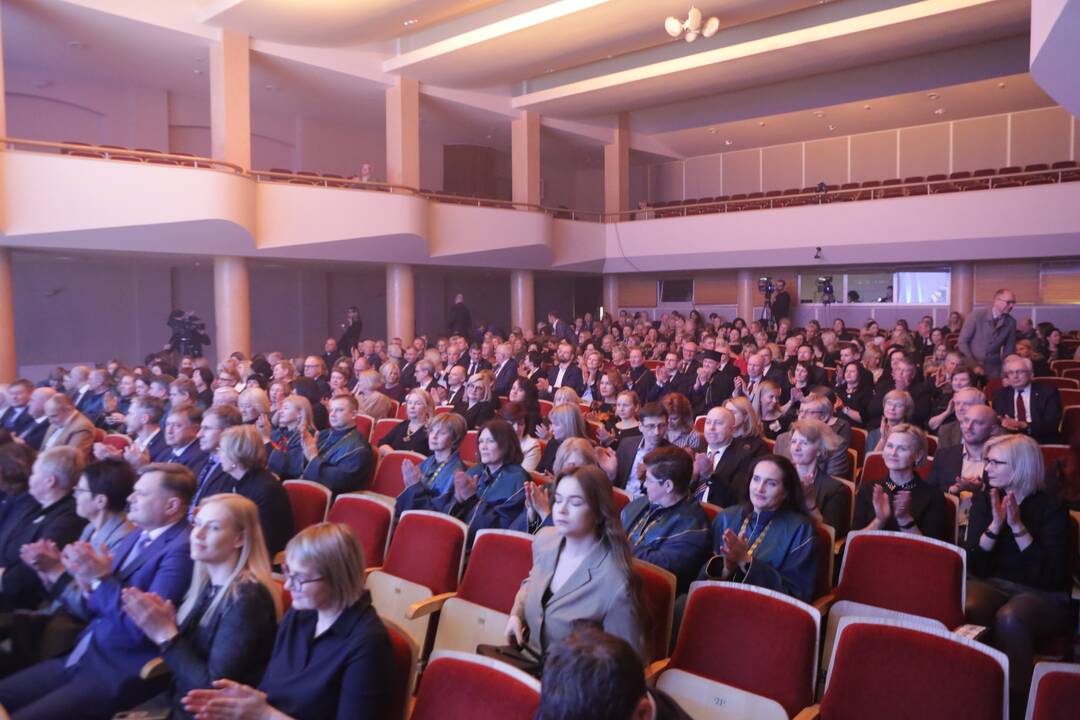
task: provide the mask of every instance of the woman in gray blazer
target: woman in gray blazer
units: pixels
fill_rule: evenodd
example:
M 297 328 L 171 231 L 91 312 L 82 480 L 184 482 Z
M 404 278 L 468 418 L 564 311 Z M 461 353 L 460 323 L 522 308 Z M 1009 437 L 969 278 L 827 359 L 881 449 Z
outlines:
M 554 528 L 542 530 L 534 541 L 532 570 L 518 592 L 506 630 L 509 642 L 519 647 L 527 646 L 541 658 L 548 649 L 569 635 L 575 620 L 586 619 L 599 623 L 606 632 L 624 638 L 644 658 L 646 654 L 643 622 L 641 581 L 633 569 L 632 556 L 615 507 L 611 484 L 603 470 L 596 467 L 570 467 L 565 469 L 555 482 L 552 515 Z

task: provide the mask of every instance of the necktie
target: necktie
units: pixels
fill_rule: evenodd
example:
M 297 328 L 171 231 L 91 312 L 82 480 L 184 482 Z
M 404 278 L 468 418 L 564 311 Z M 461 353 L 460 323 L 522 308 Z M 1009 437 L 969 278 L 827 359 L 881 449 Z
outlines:
M 1017 393 L 1016 398 L 1016 420 L 1022 422 L 1027 422 L 1027 414 L 1023 394 L 1021 393 Z
M 135 545 L 128 554 L 123 563 L 121 569 L 129 567 L 132 563 L 153 541 L 149 533 L 144 531 Z

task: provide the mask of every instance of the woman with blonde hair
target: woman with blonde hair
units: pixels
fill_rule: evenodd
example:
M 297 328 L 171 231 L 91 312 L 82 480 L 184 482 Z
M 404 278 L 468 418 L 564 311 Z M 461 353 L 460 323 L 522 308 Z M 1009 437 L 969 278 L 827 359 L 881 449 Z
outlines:
M 290 500 L 287 492 L 275 474 L 267 469 L 267 453 L 261 437 L 256 429 L 250 426 L 242 425 L 226 429 L 222 434 L 218 445 L 217 456 L 223 472 L 211 478 L 212 485 L 200 493 L 204 497 L 220 493 L 235 493 L 251 499 L 257 505 L 270 557 L 282 550 L 295 532 Z
M 364 584 L 365 564 L 362 548 L 349 527 L 332 523 L 321 523 L 302 530 L 287 546 L 284 569 L 285 587 L 292 595 L 292 606 L 281 622 L 268 665 L 258 688 L 228 680 L 214 682 L 214 689 L 191 690 L 183 699 L 184 710 L 199 717 L 216 718 L 250 717 L 311 719 L 387 717 L 394 702 L 391 691 L 395 666 L 390 636 L 377 614 Z
M 841 445 L 841 438 L 823 421 L 808 418 L 794 422 L 791 427 L 791 437 L 788 452 L 800 479 L 807 512 L 813 518 L 834 528 L 838 539 L 846 536 L 850 526 L 852 498 L 841 482 L 829 474 L 826 468 L 827 460 Z
M 257 387 L 248 387 L 239 394 L 238 408 L 241 412 L 242 419 L 245 424 L 254 424 L 264 418 L 268 418 L 271 411 L 271 404 L 267 392 Z
M 589 439 L 589 432 L 580 406 L 571 404 L 565 404 L 553 408 L 548 417 L 551 429 L 547 444 L 536 467 L 536 471 L 543 473 L 552 471 L 557 453 L 563 442 L 570 438 Z
M 736 422 L 734 438 L 743 441 L 746 446 L 750 448 L 752 456 L 756 457 L 771 452 L 763 436 L 763 424 L 750 399 L 744 396 L 731 397 L 723 403 L 724 407 L 734 414 Z
M 367 415 L 377 420 L 389 417 L 393 414 L 393 404 L 390 398 L 381 392 L 383 388 L 383 378 L 376 370 L 365 370 L 358 374 L 354 392 L 359 402 L 358 413 Z
M 971 621 L 990 628 L 990 642 L 1009 657 L 1010 686 L 1014 700 L 1021 701 L 1027 697 L 1035 647 L 1043 640 L 1069 632 L 1069 579 L 1066 560 L 1070 532 L 1067 509 L 1056 495 L 1045 490 L 1043 456 L 1037 443 L 1028 436 L 1014 434 L 990 438 L 982 449 L 989 489 L 978 489 L 973 495 L 966 541 L 969 573 L 967 607 Z
M 306 463 L 303 451 L 305 436 L 316 437 L 317 431 L 314 425 L 311 402 L 301 395 L 290 395 L 282 401 L 281 409 L 277 413 L 278 424 L 274 431 L 269 444 L 270 451 L 267 464 L 270 470 L 283 480 L 301 478 Z
M 388 360 L 380 365 L 379 372 L 383 380 L 383 394 L 395 401 L 400 402 L 404 401 L 406 394 L 405 387 L 400 383 L 401 375 L 398 363 L 392 360 Z
M 191 535 L 191 555 L 194 565 L 191 584 L 179 611 L 157 595 L 131 586 L 121 592 L 123 610 L 135 625 L 160 648 L 173 677 L 170 691 L 150 703 L 155 707 L 171 707 L 174 714 L 185 716 L 179 702 L 190 691 L 209 688 L 216 682 L 254 683 L 262 677 L 273 649 L 273 636 L 281 610 L 280 592 L 273 578 L 257 509 L 251 500 L 232 493 L 205 497 L 199 505 Z
M 477 372 L 468 379 L 465 388 L 465 399 L 455 405 L 455 411 L 465 419 L 469 430 L 477 429 L 495 417 L 491 393 L 491 383 L 489 374 L 482 372 Z
M 428 441 L 428 426 L 435 413 L 435 404 L 430 394 L 425 390 L 416 387 L 405 396 L 406 420 L 401 422 L 383 438 L 379 447 L 379 454 L 383 455 L 396 450 L 405 450 L 427 455 L 431 453 Z

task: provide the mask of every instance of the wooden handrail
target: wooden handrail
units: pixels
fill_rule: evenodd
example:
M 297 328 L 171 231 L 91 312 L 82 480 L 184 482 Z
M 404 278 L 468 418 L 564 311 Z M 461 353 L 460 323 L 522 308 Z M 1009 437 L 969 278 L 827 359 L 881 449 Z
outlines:
M 480 207 L 494 207 L 508 209 L 515 209 L 522 208 L 529 211 L 549 212 L 551 209 L 537 204 L 525 203 L 508 200 L 467 196 L 418 190 L 415 192 L 421 196 L 438 201 L 458 204 L 473 205 Z
M 156 151 L 149 151 L 89 144 L 33 140 L 18 138 L 9 138 L 5 137 L 0 140 L 6 147 L 26 146 L 83 152 L 94 152 L 103 154 L 107 160 L 110 155 L 132 156 L 147 159 L 159 159 L 174 160 L 187 166 L 202 167 L 224 169 L 243 175 L 247 172 L 243 167 L 229 162 L 191 155 L 176 154 Z
M 357 179 L 341 177 L 327 177 L 322 175 L 306 174 L 291 172 L 287 173 L 268 170 L 250 170 L 247 174 L 257 181 L 267 178 L 274 180 L 292 181 L 297 180 L 308 182 L 328 187 L 332 186 L 347 189 L 363 189 L 415 194 L 420 194 L 417 189 L 406 186 L 376 181 L 362 181 Z

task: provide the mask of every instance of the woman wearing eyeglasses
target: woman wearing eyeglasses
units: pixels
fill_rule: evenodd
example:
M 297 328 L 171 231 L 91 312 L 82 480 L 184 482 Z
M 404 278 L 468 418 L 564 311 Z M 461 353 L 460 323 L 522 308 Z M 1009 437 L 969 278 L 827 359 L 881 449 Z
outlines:
M 982 450 L 989 490 L 977 490 L 973 496 L 966 541 L 969 574 L 966 615 L 974 623 L 990 628 L 990 642 L 1009 656 L 1010 688 L 1018 703 L 1026 699 L 1031 676 L 1034 650 L 1040 641 L 1069 631 L 1069 582 L 1066 559 L 1069 529 L 1068 512 L 1059 497 L 1045 490 L 1043 458 L 1036 441 L 1023 435 L 1006 435 L 989 439 Z
M 215 720 L 250 718 L 317 720 L 386 717 L 392 702 L 393 653 L 388 632 L 376 613 L 364 583 L 365 568 L 362 549 L 351 530 L 340 524 L 323 523 L 309 527 L 295 536 L 286 549 L 285 585 L 292 597 L 292 607 L 280 624 L 268 666 L 258 689 L 230 680 L 215 680 L 212 689 L 191 690 L 183 699 L 183 707 L 191 714 Z
M 486 373 L 478 372 L 470 377 L 466 385 L 465 400 L 455 405 L 454 411 L 464 417 L 469 430 L 475 430 L 494 417 L 494 409 L 491 399 L 490 381 Z

